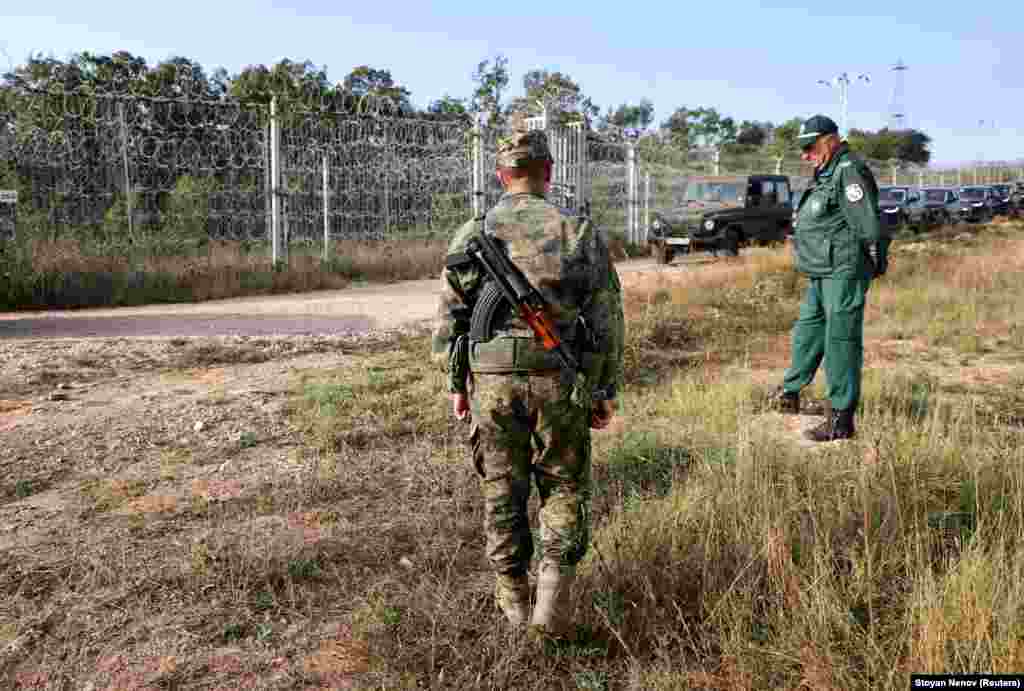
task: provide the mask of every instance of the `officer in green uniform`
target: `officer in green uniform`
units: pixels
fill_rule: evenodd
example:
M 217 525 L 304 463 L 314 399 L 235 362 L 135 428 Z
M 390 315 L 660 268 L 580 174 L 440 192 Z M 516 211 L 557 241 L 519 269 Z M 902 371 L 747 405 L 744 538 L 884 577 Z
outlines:
M 797 269 L 811 279 L 792 334 L 792 362 L 773 401 L 782 412 L 798 414 L 801 389 L 811 383 L 823 359 L 832 411 L 823 424 L 804 433 L 808 439 L 818 442 L 852 438 L 855 434 L 854 415 L 860 398 L 863 358 L 863 324 L 865 300 L 871 279 L 886 272 L 889 238 L 881 232 L 877 205 L 878 191 L 874 176 L 864 162 L 851 153 L 846 143 L 840 139 L 835 121 L 818 114 L 803 123 L 798 139 L 804 160 L 815 164 L 814 179 L 797 204 L 793 237 Z
M 448 389 L 454 416 L 469 423 L 471 457 L 483 494 L 487 556 L 495 572 L 495 603 L 514 627 L 528 626 L 535 635 L 560 637 L 572 632 L 570 591 L 577 566 L 589 546 L 591 475 L 591 430 L 609 426 L 622 380 L 624 325 L 621 288 L 604 233 L 587 218 L 551 204 L 544 196 L 551 179 L 553 161 L 544 131 L 530 130 L 523 117 L 513 117 L 497 148 L 497 174 L 506 192 L 484 218 L 467 222 L 454 234 L 442 278 L 437 320 L 433 337 L 433 355 L 448 373 Z M 559 335 L 578 353 L 582 372 L 566 372 L 559 361 L 539 344 L 532 330 L 514 311 L 487 340 L 477 340 L 470 326 L 488 302 L 479 298 L 489 280 L 477 266 L 458 263 L 470 240 L 484 231 L 506 249 L 510 259 L 545 297 Z M 539 546 L 535 598 L 531 598 L 529 567 L 535 548 L 527 509 L 533 483 L 539 494 Z

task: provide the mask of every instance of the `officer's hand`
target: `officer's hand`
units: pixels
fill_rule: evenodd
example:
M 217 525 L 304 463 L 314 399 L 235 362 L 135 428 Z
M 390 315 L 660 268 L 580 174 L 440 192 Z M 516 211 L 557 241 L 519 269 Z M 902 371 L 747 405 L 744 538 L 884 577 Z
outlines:
M 459 393 L 452 393 L 451 397 L 453 413 L 458 420 L 464 421 L 468 418 L 470 410 L 469 402 L 467 394 Z
M 591 428 L 596 429 L 603 429 L 608 427 L 615 413 L 614 402 L 609 400 L 602 400 L 596 402 L 592 412 L 591 423 Z

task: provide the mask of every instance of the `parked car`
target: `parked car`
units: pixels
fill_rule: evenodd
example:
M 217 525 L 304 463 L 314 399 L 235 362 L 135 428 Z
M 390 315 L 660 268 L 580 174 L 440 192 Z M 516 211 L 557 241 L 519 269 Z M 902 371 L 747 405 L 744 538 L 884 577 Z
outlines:
M 995 215 L 1011 216 L 1015 215 L 1016 207 L 1012 199 L 1013 194 L 1011 185 L 1007 184 L 994 184 L 990 186 L 994 195 L 994 203 L 993 210 Z
M 911 227 L 917 232 L 926 225 L 926 212 L 924 207 L 917 203 L 920 199 L 919 195 L 913 188 L 906 186 L 881 186 L 879 190 L 879 215 L 883 225 L 890 228 L 897 227 Z
M 649 240 L 660 263 L 668 264 L 675 254 L 704 249 L 734 257 L 743 245 L 784 242 L 791 229 L 793 209 L 788 176 L 779 175 L 742 175 L 738 176 L 703 176 L 692 178 L 687 185 L 683 207 L 674 213 L 655 213 L 649 232 Z
M 918 203 L 923 209 L 926 223 L 932 225 L 946 225 L 955 223 L 959 218 L 960 204 L 955 190 L 944 187 L 928 187 L 921 189 Z
M 993 210 L 995 198 L 992 190 L 987 186 L 976 185 L 961 187 L 958 194 L 960 201 L 960 218 L 965 221 L 986 222 L 991 221 L 994 215 Z
M 1011 184 L 1011 186 L 1013 193 L 1011 197 L 1012 201 L 1016 207 L 1018 215 L 1024 213 L 1024 181 L 1018 181 Z

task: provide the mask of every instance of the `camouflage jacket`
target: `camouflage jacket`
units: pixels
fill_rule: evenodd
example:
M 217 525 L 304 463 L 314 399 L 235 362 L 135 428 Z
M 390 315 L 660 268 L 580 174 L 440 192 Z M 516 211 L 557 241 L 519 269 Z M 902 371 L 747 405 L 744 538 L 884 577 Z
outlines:
M 587 219 L 558 208 L 539 195 L 525 194 L 505 194 L 487 214 L 487 232 L 505 242 L 511 259 L 552 305 L 552 318 L 562 334 L 569 334 L 579 315 L 589 326 L 592 342 L 591 351 L 583 361 L 586 377 L 595 389 L 621 388 L 624 328 L 621 286 L 609 252 L 605 236 Z M 432 342 L 433 356 L 448 373 L 448 392 L 465 393 L 469 364 L 453 350 L 459 337 L 468 337 L 470 326 L 468 308 L 482 286 L 484 277 L 477 271 L 452 271 L 446 268 L 442 271 L 438 314 Z M 455 234 L 448 249 L 450 255 L 464 252 L 469 239 L 480 231 L 482 224 L 476 220 L 465 223 Z M 525 323 L 515 317 L 499 335 L 532 337 L 533 333 Z

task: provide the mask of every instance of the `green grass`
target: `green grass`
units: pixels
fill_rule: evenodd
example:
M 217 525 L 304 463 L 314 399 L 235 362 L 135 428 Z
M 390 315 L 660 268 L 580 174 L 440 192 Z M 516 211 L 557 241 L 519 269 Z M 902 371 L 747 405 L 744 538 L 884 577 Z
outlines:
M 764 348 L 784 348 L 801 289 L 784 252 L 718 263 L 664 285 L 634 286 L 628 294 L 627 380 L 617 422 L 594 436 L 593 537 L 572 597 L 576 629 L 570 642 L 532 643 L 508 631 L 492 600 L 493 579 L 483 554 L 482 502 L 462 423 L 453 420 L 427 337 L 410 337 L 340 354 L 331 366 L 297 372 L 288 413 L 294 436 L 284 448 L 263 437 L 240 475 L 252 481 L 236 496 L 126 525 L 117 522 L 126 502 L 172 481 L 93 479 L 79 493 L 82 507 L 67 549 L 22 551 L 0 570 L 4 615 L 14 628 L 0 626 L 0 642 L 14 640 L 46 618 L 46 637 L 27 640 L 24 656 L 0 663 L 4 682 L 44 670 L 74 686 L 117 687 L 115 668 L 98 650 L 120 650 L 143 681 L 145 660 L 175 657 L 175 671 L 161 683 L 184 689 L 239 686 L 258 678 L 269 688 L 645 689 L 904 689 L 912 672 L 1016 672 L 1024 667 L 1024 364 L 1013 338 L 1020 321 L 1009 308 L 1024 296 L 1024 237 L 1010 230 L 977 237 L 968 248 L 938 239 L 934 252 L 895 248 L 891 274 L 871 287 L 866 332 L 868 359 L 856 440 L 808 448 L 764 405 L 765 383 L 780 375 L 781 362 L 764 358 Z M 952 287 L 964 293 L 978 315 L 1011 315 L 1002 330 L 978 330 L 985 349 L 927 330 L 939 315 L 963 325 L 948 299 Z M 889 338 L 897 320 L 902 339 Z

